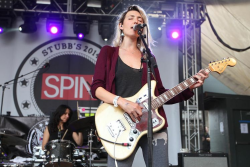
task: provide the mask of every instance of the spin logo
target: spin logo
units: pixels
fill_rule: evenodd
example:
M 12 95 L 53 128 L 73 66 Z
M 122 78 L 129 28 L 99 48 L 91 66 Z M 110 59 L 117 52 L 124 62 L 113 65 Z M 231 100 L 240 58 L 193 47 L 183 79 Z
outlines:
M 14 102 L 19 116 L 26 116 L 31 114 L 38 115 L 45 115 L 49 116 L 60 104 L 68 104 L 73 110 L 77 108 L 77 101 L 80 106 L 86 106 L 97 107 L 100 103 L 96 100 L 91 98 L 90 93 L 90 85 L 92 82 L 96 61 L 101 48 L 99 45 L 86 39 L 80 40 L 74 37 L 60 37 L 46 42 L 37 47 L 28 54 L 20 65 L 16 74 L 16 78 L 23 74 L 30 73 L 30 74 L 19 80 L 14 85 Z M 49 66 L 45 68 L 45 66 L 49 61 Z M 34 70 L 36 72 L 29 73 Z

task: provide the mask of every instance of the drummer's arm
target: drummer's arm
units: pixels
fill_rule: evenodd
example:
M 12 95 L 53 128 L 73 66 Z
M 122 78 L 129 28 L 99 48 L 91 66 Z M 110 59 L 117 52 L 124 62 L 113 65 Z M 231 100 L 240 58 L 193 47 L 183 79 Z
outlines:
M 82 146 L 83 142 L 83 136 L 82 132 L 77 132 L 79 133 L 73 132 L 72 136 L 77 145 Z
M 48 129 L 48 127 L 46 127 L 46 128 L 43 135 L 42 149 L 43 150 L 45 150 L 45 146 L 49 140 L 50 135 Z

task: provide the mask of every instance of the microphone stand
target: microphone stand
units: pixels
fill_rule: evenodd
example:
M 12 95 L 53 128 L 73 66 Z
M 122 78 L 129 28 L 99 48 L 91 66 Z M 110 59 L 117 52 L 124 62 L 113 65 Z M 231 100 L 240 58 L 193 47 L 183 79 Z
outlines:
M 7 88 L 5 84 L 4 85 L 0 85 L 1 88 L 2 86 L 2 94 L 1 105 L 1 109 L 0 116 L 2 116 L 2 112 L 3 104 L 4 93 L 6 88 Z
M 0 116 L 2 116 L 3 102 L 4 96 L 5 88 L 9 88 L 7 87 L 6 86 L 10 84 L 10 82 L 14 81 L 14 82 L 18 80 L 18 79 L 23 77 L 29 74 L 44 68 L 45 70 L 45 68 L 50 66 L 49 63 L 46 63 L 43 67 L 30 72 L 20 76 L 4 83 L 4 85 L 0 85 L 0 87 L 4 88 L 3 89 L 2 94 L 1 107 Z
M 88 142 L 90 150 L 89 153 L 89 167 L 92 167 L 92 150 L 93 136 L 94 136 L 92 132 L 94 129 L 93 130 L 92 126 L 91 124 L 89 133 L 88 138 Z M 90 98 L 89 96 L 90 106 L 89 113 L 89 117 L 91 116 L 91 112 L 92 102 L 91 104 L 92 95 L 90 91 L 91 90 L 87 90 L 88 94 L 89 92 Z M 89 85 L 90 88 L 91 86 L 89 83 L 89 82 L 86 83 Z M 87 163 L 87 160 L 86 161 Z
M 153 163 L 153 155 L 152 138 L 153 136 L 152 123 L 151 102 L 151 68 L 152 63 L 154 60 L 153 56 L 152 56 L 151 52 L 146 43 L 144 38 L 145 36 L 146 35 L 142 35 L 142 31 L 140 30 L 138 30 L 138 34 L 140 35 L 140 39 L 141 39 L 146 49 L 145 48 L 143 52 L 145 52 L 146 50 L 147 55 L 147 59 L 145 60 L 142 59 L 143 62 L 147 62 L 147 75 L 148 93 L 148 131 L 147 135 L 148 141 L 148 166 L 151 167 L 152 167 Z M 153 68 L 152 70 L 154 70 Z

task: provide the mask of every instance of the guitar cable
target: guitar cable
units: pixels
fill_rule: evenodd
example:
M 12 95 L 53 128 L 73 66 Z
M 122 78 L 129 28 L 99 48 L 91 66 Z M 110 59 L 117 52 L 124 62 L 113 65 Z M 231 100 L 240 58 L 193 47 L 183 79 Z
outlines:
M 115 141 L 114 143 L 113 141 L 114 145 L 114 155 L 115 163 L 116 167 L 118 167 L 115 154 L 115 146 L 117 145 L 115 145 L 119 136 L 119 135 L 121 131 L 120 129 L 119 132 Z
M 103 138 L 98 135 L 97 131 L 95 131 L 95 133 L 97 137 L 98 138 L 107 142 L 119 145 L 123 146 L 127 146 L 128 147 L 132 145 L 129 143 L 116 143 L 116 141 L 114 142 Z M 120 131 L 119 132 L 120 134 Z M 119 136 L 119 135 L 118 134 L 118 136 Z

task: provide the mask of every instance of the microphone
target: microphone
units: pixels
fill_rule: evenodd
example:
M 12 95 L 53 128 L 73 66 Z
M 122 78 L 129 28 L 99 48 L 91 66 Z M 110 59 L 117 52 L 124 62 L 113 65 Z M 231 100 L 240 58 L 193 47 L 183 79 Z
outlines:
M 50 67 L 50 63 L 48 61 L 47 64 L 46 62 L 42 68 L 45 68 Z
M 134 31 L 139 30 L 140 30 L 146 26 L 148 25 L 144 23 L 142 24 L 136 24 L 133 26 L 133 30 L 136 30 Z

